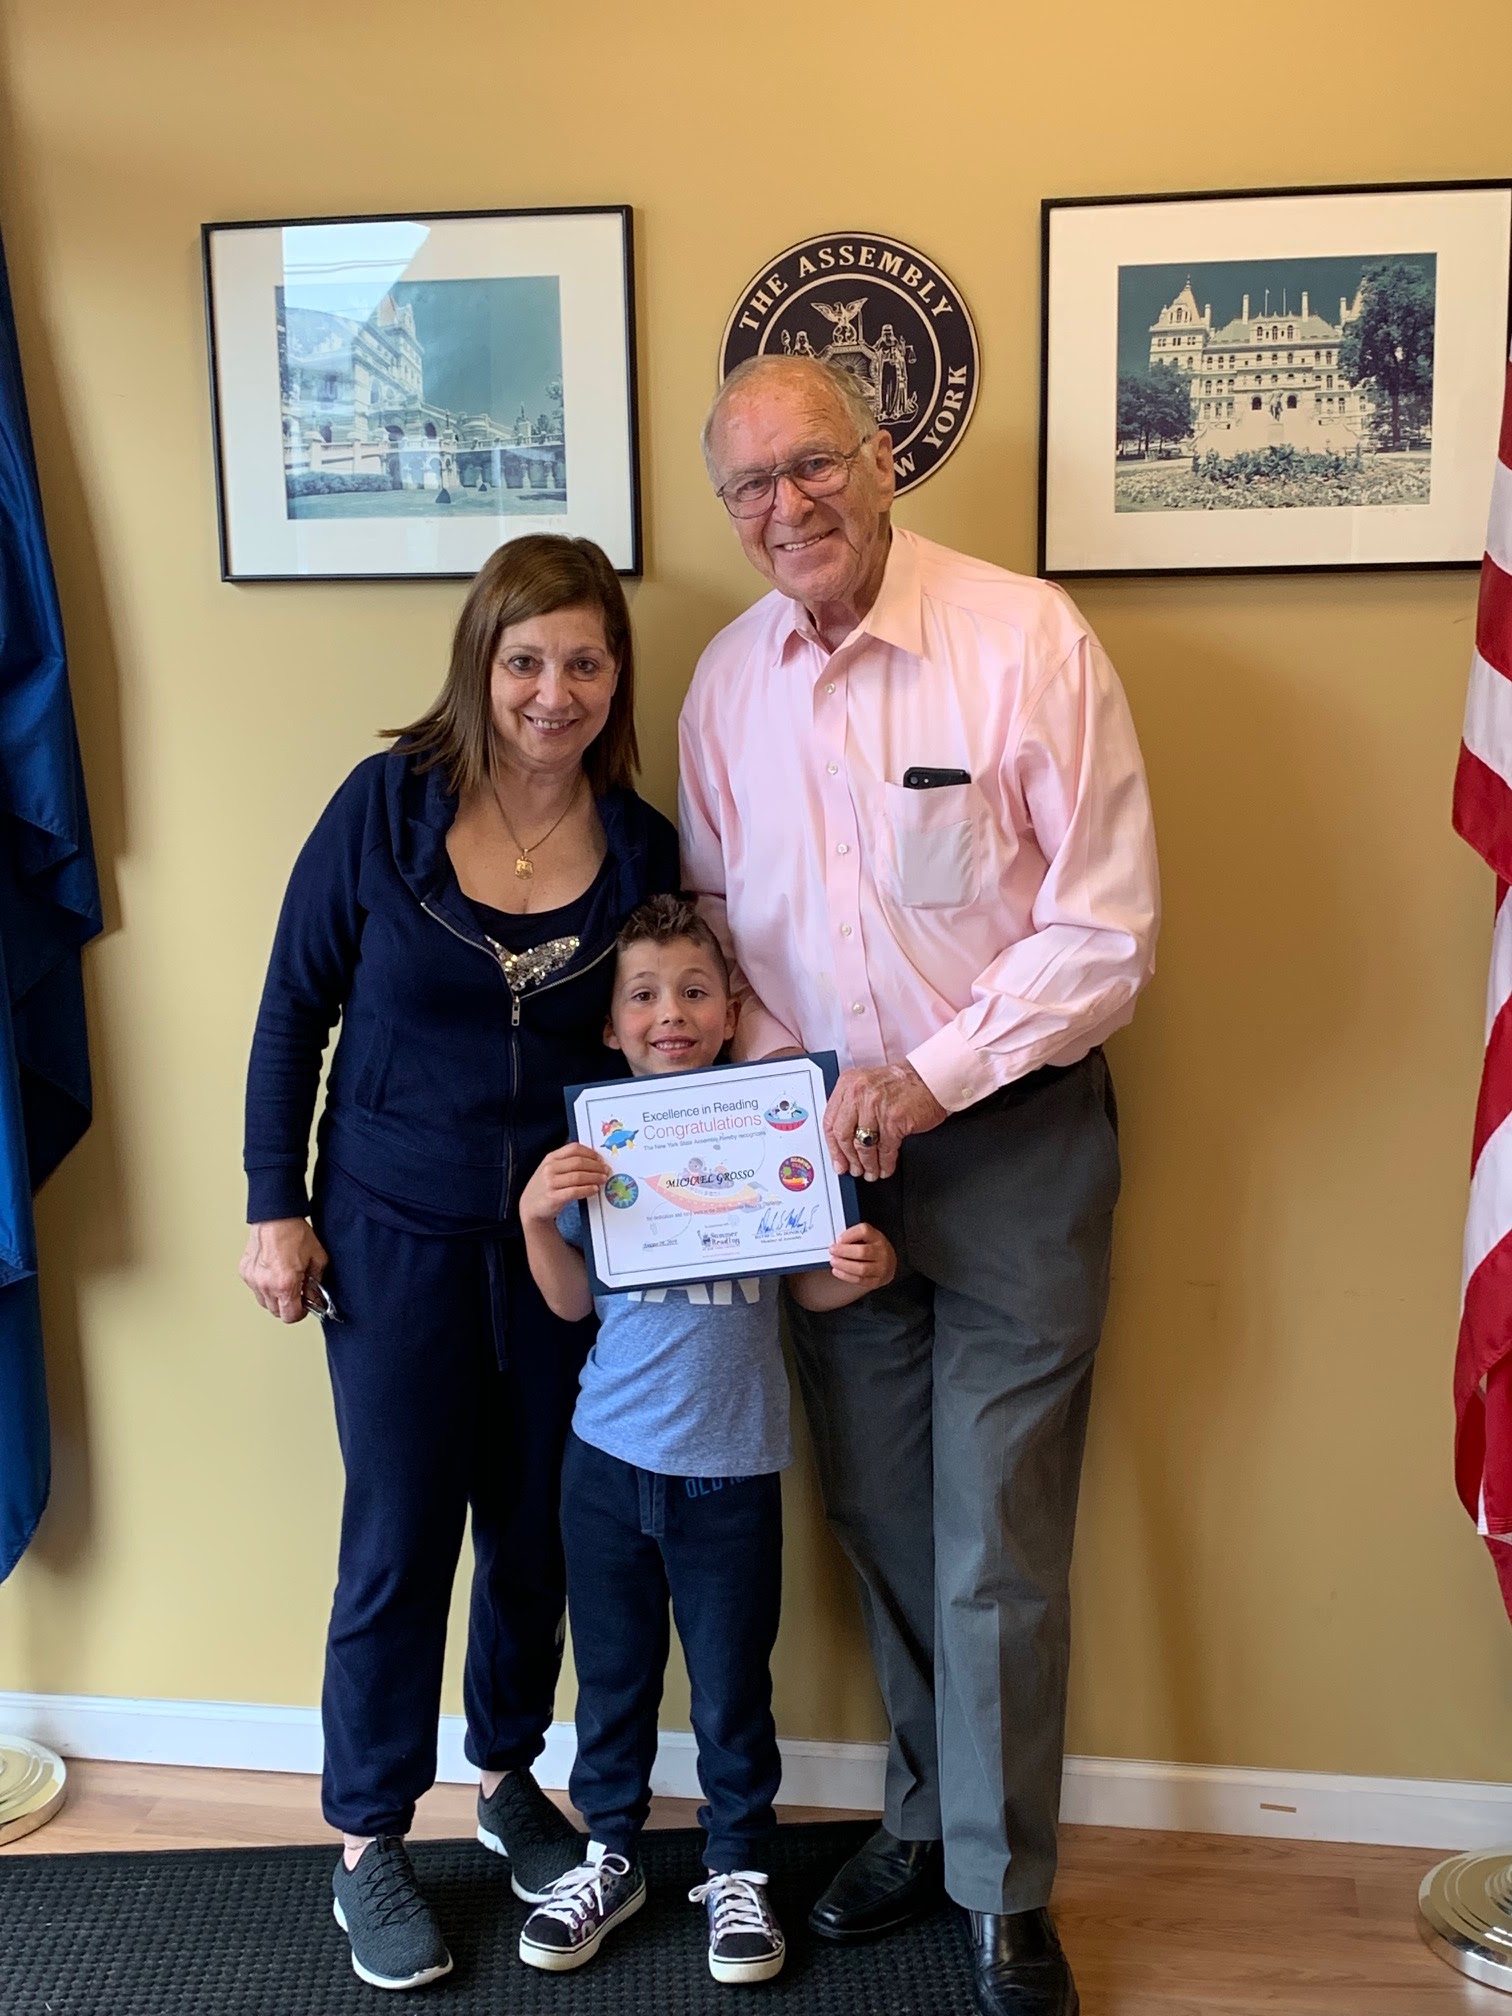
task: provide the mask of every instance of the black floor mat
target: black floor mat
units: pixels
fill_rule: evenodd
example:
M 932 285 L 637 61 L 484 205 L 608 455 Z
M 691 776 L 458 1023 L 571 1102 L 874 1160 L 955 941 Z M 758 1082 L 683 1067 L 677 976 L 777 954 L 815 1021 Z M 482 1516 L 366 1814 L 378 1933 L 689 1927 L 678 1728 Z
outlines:
M 701 1878 L 699 1833 L 682 1830 L 647 1834 L 642 1850 L 651 1892 L 646 1908 L 607 1939 L 595 1961 L 569 1975 L 546 1975 L 517 1961 L 517 1937 L 528 1908 L 512 1897 L 506 1864 L 471 1842 L 414 1842 L 412 1858 L 449 1941 L 455 1964 L 452 1975 L 407 1997 L 380 1994 L 352 1974 L 348 1944 L 331 1914 L 332 1847 L 0 1857 L 0 2016 L 375 2016 L 402 2008 L 461 2016 L 753 2016 L 762 2009 L 806 2016 L 970 2016 L 970 1968 L 962 1914 L 946 1904 L 918 1924 L 875 1943 L 842 1949 L 810 1938 L 806 1911 L 839 1864 L 870 1830 L 870 1822 L 782 1826 L 773 1858 L 771 1896 L 789 1942 L 786 1968 L 772 1983 L 741 1987 L 717 1985 L 707 1971 L 704 1912 L 686 1901 L 687 1890 Z

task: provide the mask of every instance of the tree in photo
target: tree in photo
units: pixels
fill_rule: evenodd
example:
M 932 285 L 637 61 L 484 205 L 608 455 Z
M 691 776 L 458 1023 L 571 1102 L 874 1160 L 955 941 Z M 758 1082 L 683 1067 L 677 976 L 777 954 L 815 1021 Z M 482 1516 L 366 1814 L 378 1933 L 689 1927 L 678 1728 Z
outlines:
M 1147 373 L 1128 373 L 1118 376 L 1116 422 L 1119 441 L 1138 441 L 1140 454 L 1148 456 L 1152 442 L 1163 445 L 1183 440 L 1191 431 L 1190 383 L 1185 373 L 1170 365 L 1156 365 Z
M 1175 366 L 1155 365 L 1148 374 L 1148 423 L 1151 436 L 1163 445 L 1175 444 L 1188 436 L 1192 431 L 1191 387 L 1190 376 Z
M 1346 329 L 1339 347 L 1339 369 L 1346 379 L 1369 390 L 1376 395 L 1376 430 L 1381 446 L 1397 451 L 1420 433 L 1431 410 L 1434 333 L 1434 288 L 1432 280 L 1417 266 L 1397 261 L 1382 261 L 1368 268 L 1360 284 L 1361 315 Z
M 1133 443 L 1141 456 L 1148 453 L 1149 433 L 1147 421 L 1147 377 L 1142 373 L 1120 373 L 1117 383 L 1116 424 L 1118 449 L 1121 454 L 1126 443 Z

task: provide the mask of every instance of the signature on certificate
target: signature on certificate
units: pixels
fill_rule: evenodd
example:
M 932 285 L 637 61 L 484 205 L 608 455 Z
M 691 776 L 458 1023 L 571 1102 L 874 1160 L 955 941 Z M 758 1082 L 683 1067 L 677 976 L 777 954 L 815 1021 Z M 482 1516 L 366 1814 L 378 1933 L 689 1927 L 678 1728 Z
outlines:
M 759 1240 L 787 1239 L 803 1237 L 811 1230 L 816 1220 L 819 1208 L 818 1204 L 790 1206 L 778 1204 L 765 1207 L 758 1220 L 754 1236 Z

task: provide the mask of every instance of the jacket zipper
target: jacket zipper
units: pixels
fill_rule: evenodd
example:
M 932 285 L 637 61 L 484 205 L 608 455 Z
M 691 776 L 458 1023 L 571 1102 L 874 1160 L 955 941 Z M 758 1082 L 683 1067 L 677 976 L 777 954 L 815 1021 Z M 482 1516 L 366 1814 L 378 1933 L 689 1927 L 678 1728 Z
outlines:
M 540 986 L 530 990 L 532 998 L 575 979 L 592 970 L 615 952 L 617 943 L 612 940 L 602 952 L 579 968 L 570 973 L 564 973 L 556 979 L 543 982 Z
M 485 935 L 481 942 L 470 938 L 422 901 L 422 911 L 464 944 L 483 952 L 493 960 L 510 1001 L 509 1074 L 511 1112 L 518 1098 L 518 1043 L 516 1034 L 520 1021 L 520 1003 L 518 995 L 510 985 L 502 959 L 502 949 Z M 511 1126 L 506 1129 L 506 1153 L 503 1214 L 507 1215 L 513 1188 L 514 1151 L 513 1130 Z
M 511 987 L 511 1104 L 518 1098 L 518 1044 L 514 1033 L 520 1026 L 522 995 Z M 563 974 L 558 979 L 544 982 L 530 991 L 534 997 L 592 970 L 616 951 L 615 941 L 611 940 L 601 953 L 571 974 Z M 498 961 L 507 986 L 509 985 L 503 962 L 505 956 L 504 949 L 490 938 L 488 942 Z M 512 1182 L 513 1144 L 511 1137 L 509 1168 Z
M 519 1080 L 519 1058 L 517 1033 L 521 1019 L 521 996 L 510 984 L 504 962 L 507 953 L 493 939 L 484 934 L 481 942 L 471 939 L 422 901 L 420 906 L 423 912 L 461 942 L 482 951 L 493 959 L 510 1000 L 510 1100 L 512 1109 L 518 1098 Z M 540 994 L 592 970 L 615 952 L 615 943 L 612 939 L 601 953 L 574 972 L 545 983 L 531 991 Z M 512 1195 L 514 1154 L 512 1130 L 508 1135 L 504 1205 L 506 1213 Z

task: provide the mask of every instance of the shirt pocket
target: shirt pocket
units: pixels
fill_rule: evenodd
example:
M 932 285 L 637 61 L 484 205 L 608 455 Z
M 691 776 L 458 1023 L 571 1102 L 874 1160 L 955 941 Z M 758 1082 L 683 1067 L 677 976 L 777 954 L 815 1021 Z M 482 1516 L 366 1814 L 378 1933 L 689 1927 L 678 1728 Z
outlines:
M 915 790 L 889 782 L 884 785 L 886 831 L 894 893 L 901 904 L 911 908 L 948 908 L 974 903 L 980 891 L 984 805 L 978 788 L 970 783 Z

